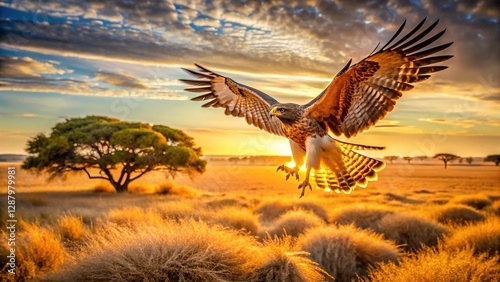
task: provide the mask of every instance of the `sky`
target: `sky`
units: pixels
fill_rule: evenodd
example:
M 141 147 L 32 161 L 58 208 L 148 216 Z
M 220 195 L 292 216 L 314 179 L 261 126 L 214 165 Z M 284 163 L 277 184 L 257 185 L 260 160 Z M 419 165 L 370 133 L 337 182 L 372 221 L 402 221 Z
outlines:
M 481 156 L 500 153 L 500 34 L 498 1 L 441 1 L 419 0 L 394 1 L 386 0 L 356 1 L 299 0 L 293 1 L 250 1 L 202 0 L 182 1 L 160 0 L 142 1 L 120 0 L 99 1 L 1 0 L 0 5 L 0 153 L 23 153 L 27 139 L 40 132 L 49 133 L 53 126 L 69 117 L 82 117 L 88 115 L 104 115 L 124 120 L 166 125 L 183 130 L 194 138 L 205 154 L 240 155 L 290 155 L 287 139 L 274 136 L 246 124 L 245 120 L 225 116 L 222 109 L 202 109 L 200 103 L 188 100 L 197 94 L 184 91 L 185 86 L 177 80 L 191 77 L 180 68 L 194 68 L 193 63 L 197 63 L 244 84 L 254 87 L 274 97 L 280 102 L 307 103 L 322 91 L 350 58 L 357 62 L 367 56 L 379 42 L 385 43 L 406 19 L 408 30 L 427 16 L 427 25 L 439 19 L 437 30 L 448 29 L 438 43 L 455 42 L 450 48 L 441 53 L 456 56 L 447 62 L 449 69 L 435 74 L 402 96 L 393 112 L 377 125 L 348 141 L 356 143 L 383 146 L 387 149 L 374 155 L 431 155 L 444 152 L 467 156 Z

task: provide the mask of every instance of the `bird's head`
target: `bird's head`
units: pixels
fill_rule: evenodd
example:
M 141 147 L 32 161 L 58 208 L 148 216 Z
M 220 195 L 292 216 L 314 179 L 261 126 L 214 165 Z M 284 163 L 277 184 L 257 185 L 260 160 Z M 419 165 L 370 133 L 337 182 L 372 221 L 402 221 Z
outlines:
M 297 106 L 299 105 L 289 103 L 287 104 L 275 104 L 269 113 L 270 117 L 274 116 L 281 120 L 282 122 L 286 123 L 298 121 L 300 119 L 301 115 L 300 107 Z

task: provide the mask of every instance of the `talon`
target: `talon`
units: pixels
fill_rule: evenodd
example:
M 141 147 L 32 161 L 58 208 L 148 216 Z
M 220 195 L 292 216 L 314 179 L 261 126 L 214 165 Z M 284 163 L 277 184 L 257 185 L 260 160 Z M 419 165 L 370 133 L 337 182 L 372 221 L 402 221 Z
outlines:
M 286 174 L 286 179 L 287 181 L 290 177 L 291 176 L 295 176 L 295 178 L 298 182 L 299 178 L 299 170 L 297 167 L 293 168 L 290 168 L 285 165 L 280 165 L 276 170 L 276 172 L 280 170 L 284 171 Z
M 311 191 L 312 191 L 312 186 L 307 179 L 305 180 L 303 180 L 305 181 L 301 183 L 298 187 L 298 189 L 301 189 L 302 187 L 302 191 L 300 196 L 299 199 L 303 197 L 305 193 L 305 190 L 308 186 Z

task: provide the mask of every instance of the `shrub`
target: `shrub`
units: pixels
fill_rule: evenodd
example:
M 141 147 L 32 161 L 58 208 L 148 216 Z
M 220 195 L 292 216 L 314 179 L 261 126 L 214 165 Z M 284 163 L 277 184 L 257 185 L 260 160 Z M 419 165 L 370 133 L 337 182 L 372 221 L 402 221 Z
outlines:
M 155 191 L 157 194 L 164 195 L 172 195 L 191 198 L 195 197 L 199 195 L 198 191 L 188 186 L 183 185 L 179 186 L 172 182 L 166 182 L 157 186 Z
M 328 222 L 328 215 L 326 209 L 322 206 L 312 202 L 302 201 L 297 201 L 293 206 L 297 209 L 301 209 L 307 211 L 309 211 L 313 213 L 323 220 L 323 221 Z
M 249 236 L 243 236 L 236 231 L 229 230 L 214 226 L 210 226 L 203 222 L 190 220 L 183 222 L 168 222 L 151 226 L 139 225 L 135 227 L 125 226 L 108 226 L 98 231 L 93 240 L 89 244 L 87 252 L 82 254 L 74 263 L 67 265 L 64 271 L 55 274 L 48 280 L 63 281 L 219 281 L 246 281 L 262 261 L 262 251 L 255 239 Z
M 76 241 L 80 239 L 83 234 L 84 229 L 82 217 L 79 217 L 74 215 L 66 214 L 68 215 L 64 215 L 59 218 L 59 228 L 63 238 L 67 239 L 71 241 Z
M 476 225 L 470 225 L 458 230 L 446 240 L 446 246 L 453 249 L 458 249 L 471 248 L 477 254 L 487 252 L 489 255 L 500 254 L 500 219 L 496 218 L 492 218 Z
M 374 231 L 378 231 L 378 226 L 381 219 L 387 215 L 393 214 L 393 210 L 383 207 L 375 207 L 355 206 L 342 209 L 338 211 L 331 217 L 331 221 L 342 225 L 348 225 L 353 224 L 357 227 L 364 229 L 370 229 Z
M 299 237 L 297 244 L 299 249 L 310 253 L 310 258 L 318 263 L 322 269 L 326 270 L 337 281 L 350 281 L 358 276 L 362 277 L 366 276 L 369 266 L 373 266 L 379 263 L 389 261 L 394 261 L 398 259 L 400 255 L 398 248 L 391 242 L 384 240 L 380 235 L 368 230 L 359 229 L 351 225 L 352 226 L 341 226 L 337 228 L 330 226 L 322 227 L 311 229 L 305 234 Z
M 319 267 L 318 264 L 307 258 L 308 253 L 296 251 L 293 245 L 293 241 L 292 237 L 286 236 L 288 237 L 269 239 L 264 242 L 265 255 L 263 263 L 254 271 L 249 281 L 262 282 L 287 281 L 288 282 L 305 282 L 324 281 L 325 277 L 330 276 L 326 272 Z
M 271 227 L 268 231 L 270 235 L 276 235 L 280 236 L 285 234 L 296 237 L 303 233 L 307 229 L 320 226 L 324 224 L 324 223 L 318 216 L 313 213 L 307 211 L 301 210 L 291 210 L 284 214 L 274 222 L 272 223 Z
M 484 255 L 474 256 L 472 250 L 449 251 L 440 249 L 425 248 L 422 252 L 404 258 L 397 263 L 389 262 L 378 266 L 370 271 L 369 275 L 370 281 L 377 282 L 384 282 L 388 281 L 395 282 L 405 282 L 409 281 L 416 282 L 426 282 L 430 281 L 437 282 L 458 282 L 481 281 L 497 281 L 500 274 L 500 269 L 497 263 L 498 257 L 488 258 Z
M 108 182 L 102 182 L 97 184 L 93 187 L 93 191 L 97 193 L 111 193 L 116 192 L 116 191 L 112 185 Z
M 483 221 L 487 218 L 482 214 L 476 210 L 468 206 L 462 205 L 454 205 L 446 205 L 441 208 L 437 210 L 436 218 L 440 223 L 449 224 L 462 224 L 473 223 Z
M 435 246 L 438 244 L 438 240 L 444 236 L 448 231 L 442 226 L 427 219 L 415 216 L 404 214 L 392 214 L 386 216 L 380 221 L 379 230 L 384 236 L 387 239 L 393 240 L 399 245 L 404 245 L 404 249 L 408 251 L 415 251 L 419 249 L 424 245 L 429 246 Z
M 223 208 L 216 210 L 211 210 L 205 211 L 201 213 L 201 218 L 207 222 L 220 224 L 226 227 L 238 230 L 243 229 L 249 232 L 255 236 L 258 232 L 258 221 L 257 216 L 252 213 L 252 211 L 246 208 L 242 208 L 231 206 Z
M 266 201 L 262 203 L 256 208 L 255 213 L 256 213 L 260 215 L 260 219 L 264 222 L 270 222 L 278 218 L 289 210 L 293 209 L 291 202 L 287 202 L 282 200 L 276 200 L 272 201 Z
M 36 224 L 32 224 L 24 222 L 20 222 L 20 229 L 16 237 L 16 268 L 15 281 L 22 281 L 35 278 L 46 272 L 58 269 L 64 261 L 65 253 L 62 245 L 60 236 L 54 233 L 50 230 L 42 227 Z M 9 281 L 9 276 L 4 276 L 2 281 L 6 280 Z M 10 275 L 6 271 L 1 275 Z M 4 246 L 8 251 L 11 247 Z M 7 240 L 2 241 L 7 243 Z
M 486 207 L 491 206 L 492 202 L 487 196 L 483 195 L 464 195 L 453 198 L 450 203 L 461 204 L 465 205 L 475 208 L 473 209 L 481 210 L 485 208 Z
M 128 193 L 135 194 L 150 194 L 155 192 L 155 187 L 152 187 L 154 186 L 148 184 L 140 183 L 132 182 L 134 183 L 130 183 L 128 187 Z

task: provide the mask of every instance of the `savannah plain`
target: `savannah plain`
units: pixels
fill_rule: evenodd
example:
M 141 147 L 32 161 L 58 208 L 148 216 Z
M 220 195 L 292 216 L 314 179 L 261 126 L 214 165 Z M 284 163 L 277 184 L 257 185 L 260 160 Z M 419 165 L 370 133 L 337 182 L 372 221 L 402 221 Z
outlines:
M 491 163 L 453 164 L 444 169 L 442 163 L 432 160 L 414 161 L 410 164 L 400 160 L 389 164 L 379 174 L 378 181 L 369 183 L 368 188 L 355 190 L 349 195 L 325 192 L 319 189 L 307 190 L 305 196 L 299 200 L 298 182 L 290 179 L 286 182 L 284 173 L 276 171 L 276 165 L 254 165 L 209 161 L 206 172 L 193 178 L 179 174 L 173 181 L 160 172 L 152 172 L 131 184 L 129 193 L 116 193 L 107 183 L 88 179 L 83 173 L 47 182 L 47 175 L 35 175 L 20 169 L 20 163 L 5 163 L 0 166 L 0 179 L 6 183 L 8 166 L 16 166 L 16 263 L 15 276 L 6 272 L 9 252 L 8 233 L 4 227 L 1 232 L 1 247 L 2 281 L 298 281 L 500 281 L 500 168 Z M 7 196 L 4 189 L 0 198 L 3 227 L 7 225 Z

